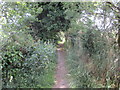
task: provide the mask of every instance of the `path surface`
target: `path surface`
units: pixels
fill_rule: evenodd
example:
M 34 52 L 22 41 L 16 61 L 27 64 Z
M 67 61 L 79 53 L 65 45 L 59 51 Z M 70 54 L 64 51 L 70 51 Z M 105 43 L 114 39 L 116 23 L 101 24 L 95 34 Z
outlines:
M 63 49 L 59 49 L 57 50 L 58 58 L 58 65 L 57 66 L 55 78 L 56 78 L 55 84 L 53 88 L 68 88 L 68 84 L 66 79 L 67 71 L 65 67 L 65 51 Z

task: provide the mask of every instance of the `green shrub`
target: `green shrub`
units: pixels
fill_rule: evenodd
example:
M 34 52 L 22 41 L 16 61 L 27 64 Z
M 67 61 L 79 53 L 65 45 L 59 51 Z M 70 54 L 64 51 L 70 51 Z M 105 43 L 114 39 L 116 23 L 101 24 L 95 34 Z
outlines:
M 73 42 L 75 45 L 68 49 L 68 57 L 67 55 L 68 66 L 70 70 L 71 78 L 72 78 L 70 82 L 73 82 L 71 83 L 70 83 L 72 87 L 77 87 L 86 88 L 86 87 L 90 88 L 91 87 L 96 88 L 100 88 L 107 87 L 105 88 L 112 87 L 117 87 L 117 85 L 118 81 L 116 80 L 117 72 L 116 73 L 117 64 L 116 59 L 117 61 L 118 57 L 115 51 L 117 50 L 113 48 L 112 44 L 113 42 L 109 40 L 113 40 L 115 38 L 110 38 L 108 34 L 110 33 L 106 32 L 98 31 L 94 30 L 90 30 L 92 31 L 87 31 L 79 35 L 75 38 L 77 40 Z
M 53 85 L 54 77 L 54 70 L 56 62 L 55 49 L 54 45 L 50 43 L 44 43 L 37 41 L 39 42 L 34 43 L 33 46 L 26 47 L 26 49 L 24 47 L 23 50 L 26 50 L 26 55 L 20 48 L 19 49 L 17 45 L 11 46 L 8 45 L 6 49 L 5 53 L 2 54 L 2 66 L 3 71 L 2 75 L 3 79 L 3 87 L 6 88 L 14 88 L 18 87 L 27 88 L 29 87 L 34 88 L 44 88 L 51 87 Z
M 87 68 L 86 70 L 85 65 L 81 57 L 83 52 L 80 53 L 80 56 L 77 55 L 77 52 L 75 52 L 76 49 L 76 51 L 79 49 L 73 48 L 71 49 L 69 49 L 68 52 L 67 60 L 69 71 L 70 76 L 71 80 L 68 82 L 70 82 L 70 86 L 73 88 L 88 88 L 92 87 L 94 83 L 92 81 L 92 76 L 89 75 L 89 71 L 87 71 Z
M 81 40 L 83 48 L 86 53 L 90 54 L 90 56 L 101 53 L 102 52 L 106 51 L 108 47 L 107 48 L 107 44 L 106 41 L 107 43 L 106 37 L 103 36 L 105 35 L 101 35 L 105 33 L 106 32 L 102 32 L 95 30 L 86 30 L 88 31 L 81 35 L 82 40 L 81 38 Z

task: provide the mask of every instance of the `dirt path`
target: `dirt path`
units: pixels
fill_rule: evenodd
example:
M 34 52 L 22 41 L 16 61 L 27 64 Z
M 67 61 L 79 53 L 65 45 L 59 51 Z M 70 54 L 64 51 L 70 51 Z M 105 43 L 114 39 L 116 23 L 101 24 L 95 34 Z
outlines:
M 58 65 L 57 66 L 55 78 L 56 78 L 55 84 L 53 88 L 68 88 L 68 84 L 66 79 L 67 71 L 65 65 L 65 51 L 63 49 L 59 49 L 57 50 L 58 58 Z

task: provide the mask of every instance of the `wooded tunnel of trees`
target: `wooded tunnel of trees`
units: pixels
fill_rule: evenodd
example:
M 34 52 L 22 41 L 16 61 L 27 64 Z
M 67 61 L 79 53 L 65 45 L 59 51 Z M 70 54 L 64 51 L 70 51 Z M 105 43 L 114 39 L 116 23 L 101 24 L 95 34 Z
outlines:
M 54 79 L 55 71 L 57 63 L 57 57 L 56 52 L 57 48 L 60 48 L 64 43 L 64 49 L 67 54 L 66 57 L 66 67 L 68 68 L 69 78 L 68 82 L 70 88 L 116 88 L 120 87 L 119 85 L 120 81 L 120 39 L 120 2 L 114 0 L 114 2 L 0 2 L 0 60 L 2 72 L 2 87 L 5 88 L 52 88 L 54 84 Z

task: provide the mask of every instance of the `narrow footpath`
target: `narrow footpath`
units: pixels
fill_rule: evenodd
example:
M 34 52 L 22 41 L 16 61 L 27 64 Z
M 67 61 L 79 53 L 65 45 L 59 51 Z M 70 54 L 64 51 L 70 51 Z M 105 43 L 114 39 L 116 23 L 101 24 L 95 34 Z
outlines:
M 57 65 L 55 78 L 56 80 L 55 79 L 55 84 L 53 88 L 68 88 L 69 87 L 66 79 L 67 71 L 65 65 L 65 51 L 64 50 L 59 48 L 60 49 L 57 49 L 58 60 L 58 64 Z

